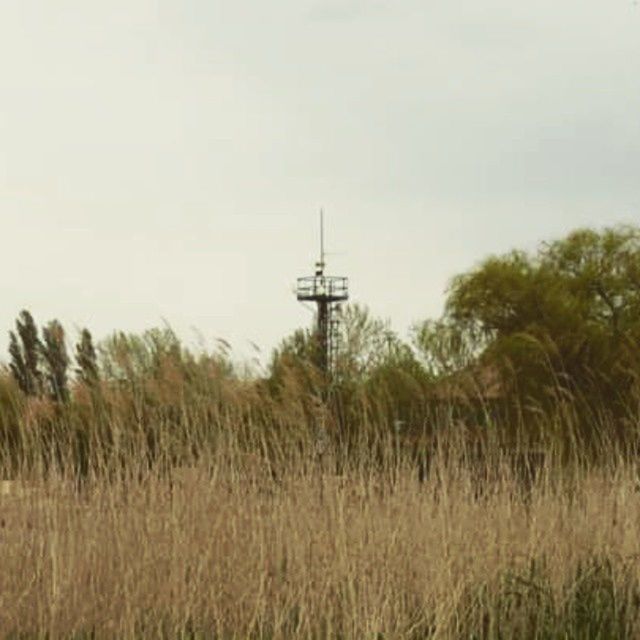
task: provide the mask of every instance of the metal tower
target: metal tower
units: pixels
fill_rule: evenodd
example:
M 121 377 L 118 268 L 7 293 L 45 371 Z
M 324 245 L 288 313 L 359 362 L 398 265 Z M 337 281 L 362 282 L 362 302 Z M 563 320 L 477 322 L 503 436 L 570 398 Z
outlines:
M 320 259 L 315 265 L 315 275 L 297 278 L 297 300 L 302 301 L 314 302 L 317 306 L 316 325 L 316 337 L 318 341 L 319 355 L 319 366 L 329 380 L 335 371 L 337 351 L 339 340 L 339 320 L 336 313 L 339 303 L 348 300 L 348 278 L 325 275 L 324 220 L 324 215 L 321 209 L 320 216 Z

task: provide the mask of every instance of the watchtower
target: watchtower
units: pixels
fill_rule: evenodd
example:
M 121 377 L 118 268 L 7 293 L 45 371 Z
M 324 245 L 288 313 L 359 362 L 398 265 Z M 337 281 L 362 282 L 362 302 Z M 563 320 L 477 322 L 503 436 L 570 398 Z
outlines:
M 329 380 L 335 372 L 337 351 L 339 344 L 339 320 L 337 312 L 340 303 L 348 300 L 348 278 L 329 275 L 325 275 L 324 219 L 324 212 L 320 211 L 320 259 L 315 264 L 315 272 L 313 276 L 301 277 L 297 279 L 297 300 L 315 303 L 317 308 L 316 319 L 316 337 L 318 341 L 319 359 L 319 366 Z

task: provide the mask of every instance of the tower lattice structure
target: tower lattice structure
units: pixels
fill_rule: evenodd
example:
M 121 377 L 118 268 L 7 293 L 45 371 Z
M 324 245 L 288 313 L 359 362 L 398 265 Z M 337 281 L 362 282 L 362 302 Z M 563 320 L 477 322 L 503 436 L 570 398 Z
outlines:
M 298 300 L 315 303 L 316 307 L 316 338 L 318 342 L 318 365 L 329 379 L 335 374 L 340 337 L 338 310 L 340 304 L 349 299 L 348 278 L 340 276 L 334 276 L 325 274 L 326 265 L 324 247 L 324 219 L 321 211 L 321 236 L 320 259 L 316 262 L 314 275 L 298 278 L 296 291 Z

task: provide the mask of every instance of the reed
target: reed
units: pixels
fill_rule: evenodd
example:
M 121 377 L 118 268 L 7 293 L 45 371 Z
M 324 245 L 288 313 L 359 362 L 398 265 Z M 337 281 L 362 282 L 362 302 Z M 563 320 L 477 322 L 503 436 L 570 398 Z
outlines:
M 223 372 L 215 361 L 161 360 L 142 372 L 123 358 L 122 374 L 93 387 L 76 385 L 67 404 L 23 398 L 7 377 L 0 378 L 0 427 L 3 479 L 0 494 L 0 633 L 2 637 L 93 638 L 635 638 L 640 632 L 640 564 L 638 476 L 635 460 L 633 411 L 623 418 L 629 438 L 619 439 L 620 419 L 602 411 L 586 417 L 569 400 L 511 422 L 478 403 L 472 415 L 485 415 L 481 428 L 461 419 L 472 414 L 451 402 L 424 406 L 419 422 L 391 422 L 392 408 L 384 397 L 355 386 L 343 397 L 324 402 L 294 375 L 283 380 L 276 394 L 258 381 Z

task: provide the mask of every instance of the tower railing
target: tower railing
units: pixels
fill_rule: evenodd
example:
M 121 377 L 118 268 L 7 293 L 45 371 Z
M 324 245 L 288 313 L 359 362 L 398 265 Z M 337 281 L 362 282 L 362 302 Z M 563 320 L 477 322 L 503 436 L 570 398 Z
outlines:
M 303 277 L 297 279 L 297 299 L 301 301 L 315 301 L 336 302 L 348 300 L 348 278 L 343 277 L 320 275 Z

